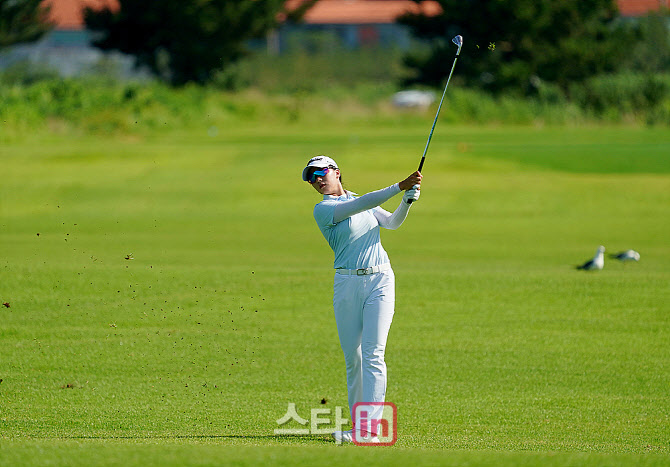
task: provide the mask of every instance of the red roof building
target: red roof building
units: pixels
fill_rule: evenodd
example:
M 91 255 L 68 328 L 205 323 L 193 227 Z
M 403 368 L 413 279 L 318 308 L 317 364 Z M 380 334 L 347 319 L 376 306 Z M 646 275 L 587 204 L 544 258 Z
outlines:
M 45 0 L 42 2 L 50 7 L 50 18 L 56 25 L 56 29 L 71 30 L 79 30 L 84 29 L 83 12 L 84 7 L 88 6 L 92 8 L 101 8 L 108 6 L 111 8 L 118 8 L 118 2 L 115 0 Z
M 618 0 L 618 5 L 622 16 L 641 16 L 653 10 L 658 10 L 662 8 L 666 9 L 670 6 L 670 2 L 667 0 Z
M 396 18 L 407 12 L 434 14 L 439 14 L 441 9 L 437 1 L 424 1 L 420 6 L 411 1 L 399 0 L 320 0 L 305 15 L 304 22 L 308 24 L 387 24 L 394 23 Z M 302 0 L 287 0 L 286 5 L 289 11 L 299 5 Z
M 306 24 L 389 24 L 394 22 L 397 17 L 406 12 L 410 11 L 414 12 L 423 11 L 429 14 L 437 14 L 440 10 L 439 4 L 435 1 L 425 1 L 419 6 L 414 2 L 406 0 L 319 0 L 314 7 L 307 12 L 305 19 Z M 119 3 L 115 0 L 44 0 L 44 3 L 51 6 L 51 18 L 56 24 L 58 29 L 78 30 L 83 28 L 83 20 L 82 11 L 84 6 L 97 7 L 109 6 L 116 9 Z M 640 16 L 649 11 L 669 7 L 670 0 L 618 0 L 619 8 L 623 16 Z M 287 5 L 290 9 L 298 5 L 302 0 L 287 0 Z

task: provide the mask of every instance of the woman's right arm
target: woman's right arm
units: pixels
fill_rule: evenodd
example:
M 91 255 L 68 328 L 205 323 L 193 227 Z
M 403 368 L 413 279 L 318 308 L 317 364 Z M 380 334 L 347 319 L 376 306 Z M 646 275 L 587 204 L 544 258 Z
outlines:
M 356 214 L 378 206 L 397 194 L 401 191 L 410 189 L 415 185 L 420 185 L 421 181 L 422 175 L 417 171 L 404 180 L 386 188 L 368 193 L 358 198 L 339 203 L 335 208 L 333 216 L 333 222 L 338 223 Z
M 398 183 L 386 188 L 368 193 L 358 198 L 338 203 L 334 210 L 333 219 L 334 224 L 340 222 L 356 214 L 378 206 L 397 194 L 401 191 Z

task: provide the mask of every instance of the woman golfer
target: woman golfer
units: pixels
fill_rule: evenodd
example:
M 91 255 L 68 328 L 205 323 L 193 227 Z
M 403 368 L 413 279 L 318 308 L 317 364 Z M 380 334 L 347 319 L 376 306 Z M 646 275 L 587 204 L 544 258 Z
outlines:
M 348 398 L 354 430 L 334 432 L 333 437 L 339 442 L 379 442 L 374 429 L 382 415 L 383 404 L 372 404 L 367 419 L 371 421 L 368 426 L 356 426 L 354 408 L 355 403 L 384 403 L 388 376 L 384 357 L 387 338 L 394 312 L 395 294 L 395 282 L 388 255 L 380 243 L 380 228 L 397 229 L 407 216 L 412 202 L 419 199 L 422 175 L 417 171 L 401 182 L 359 197 L 342 187 L 340 170 L 334 160 L 323 155 L 311 158 L 301 175 L 324 199 L 314 207 L 314 216 L 318 226 L 334 253 L 334 312 L 341 346 L 346 363 Z M 391 214 L 379 206 L 404 190 L 405 192 L 398 208 Z

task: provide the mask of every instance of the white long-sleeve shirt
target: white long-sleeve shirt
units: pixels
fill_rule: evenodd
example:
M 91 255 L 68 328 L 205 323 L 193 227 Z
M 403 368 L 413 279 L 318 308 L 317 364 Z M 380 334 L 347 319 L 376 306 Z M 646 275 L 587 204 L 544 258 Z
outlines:
M 314 215 L 316 222 L 335 255 L 334 265 L 335 269 L 357 269 L 381 265 L 389 262 L 389 258 L 380 241 L 380 226 L 389 229 L 396 229 L 401 225 L 407 216 L 411 205 L 401 201 L 395 212 L 391 213 L 378 206 L 402 191 L 397 183 L 386 188 L 368 193 L 359 197 L 348 191 L 341 196 L 324 195 L 323 200 L 314 207 Z

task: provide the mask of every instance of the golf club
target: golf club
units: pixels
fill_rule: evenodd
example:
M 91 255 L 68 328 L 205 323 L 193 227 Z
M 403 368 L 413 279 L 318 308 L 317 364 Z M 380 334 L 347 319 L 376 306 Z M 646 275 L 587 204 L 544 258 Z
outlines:
M 426 145 L 422 156 L 418 170 L 420 172 L 423 167 L 428 149 L 439 115 L 447 89 L 463 44 L 463 39 L 461 35 L 457 35 L 451 40 L 458 48 L 447 80 L 436 114 L 435 118 L 432 125 Z M 411 200 L 409 200 L 411 205 Z

